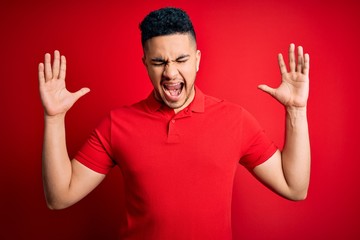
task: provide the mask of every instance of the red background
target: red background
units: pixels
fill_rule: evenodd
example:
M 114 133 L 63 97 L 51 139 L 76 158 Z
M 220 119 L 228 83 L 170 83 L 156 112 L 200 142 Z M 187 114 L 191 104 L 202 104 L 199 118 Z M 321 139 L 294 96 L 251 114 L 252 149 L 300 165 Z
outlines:
M 2 0 L 0 4 L 0 46 L 1 158 L 0 239 L 114 239 L 117 235 L 117 229 L 123 220 L 122 180 L 120 170 L 115 168 L 99 187 L 79 203 L 65 210 L 53 211 L 47 209 L 44 200 L 41 177 L 41 152 L 43 125 L 43 114 L 38 92 L 37 75 L 37 65 L 43 58 L 44 53 L 59 49 L 68 59 L 67 87 L 73 91 L 85 86 L 92 88 L 91 93 L 79 101 L 67 115 L 67 137 L 70 156 L 78 149 L 91 130 L 106 112 L 116 106 L 135 102 L 147 96 L 152 89 L 141 61 L 142 53 L 138 24 L 150 10 L 169 5 L 183 8 L 190 14 L 198 35 L 198 45 L 203 54 L 197 84 L 206 93 L 241 104 L 254 114 L 271 138 L 281 147 L 283 141 L 284 111 L 278 103 L 255 87 L 262 82 L 276 87 L 280 79 L 276 56 L 278 52 L 287 53 L 289 43 L 301 44 L 310 55 L 311 60 L 310 79 L 309 120 L 312 151 L 312 172 L 309 194 L 306 201 L 295 203 L 282 199 L 261 185 L 243 168 L 239 167 L 234 189 L 233 209 L 234 239 L 360 239 L 359 207 L 360 189 L 358 185 L 360 159 L 357 153 L 359 130 L 359 42 L 360 4 L 355 1 L 229 1 L 157 1 L 133 0 L 128 3 L 113 0 L 93 1 L 16 1 Z

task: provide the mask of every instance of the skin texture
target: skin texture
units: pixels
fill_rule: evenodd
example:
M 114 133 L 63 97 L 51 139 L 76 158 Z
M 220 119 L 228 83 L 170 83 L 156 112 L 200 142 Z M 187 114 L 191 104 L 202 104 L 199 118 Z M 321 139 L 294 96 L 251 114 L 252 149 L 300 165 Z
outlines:
M 174 109 L 176 113 L 180 111 L 189 105 L 193 99 L 195 95 L 194 85 L 197 72 L 199 68 L 201 54 L 199 50 L 197 50 L 195 40 L 188 34 L 173 34 L 175 35 L 161 36 L 152 38 L 147 41 L 144 53 L 143 62 L 147 70 L 150 79 L 154 88 L 154 93 L 157 100 L 163 102 L 169 107 Z M 179 96 L 169 96 L 170 92 L 166 90 L 166 85 L 173 86 L 177 84 L 179 84 L 183 86 Z
M 291 200 L 302 200 L 306 198 L 310 179 L 310 147 L 307 118 L 306 114 L 307 110 L 307 103 L 309 91 L 309 72 L 310 62 L 309 55 L 303 53 L 303 49 L 300 45 L 297 49 L 298 58 L 296 62 L 295 48 L 295 44 L 290 44 L 289 51 L 289 70 L 287 70 L 282 54 L 278 54 L 278 59 L 281 76 L 281 85 L 277 88 L 272 88 L 266 85 L 260 85 L 259 88 L 273 97 L 285 107 L 286 111 L 286 123 L 285 144 L 282 152 L 278 151 L 268 160 L 262 164 L 253 169 L 253 173 L 266 185 L 282 196 Z
M 70 160 L 67 151 L 65 137 L 65 115 L 77 100 L 89 92 L 89 88 L 83 88 L 73 93 L 68 91 L 65 84 L 66 70 L 66 58 L 60 55 L 59 51 L 55 51 L 52 64 L 50 54 L 45 54 L 44 63 L 40 63 L 38 69 L 40 95 L 44 109 L 44 117 L 43 172 L 43 181 L 46 200 L 49 208 L 54 209 L 61 209 L 72 205 L 90 193 L 106 176 L 95 172 L 81 164 L 75 159 Z M 310 149 L 306 113 L 306 109 L 309 87 L 309 57 L 299 46 L 297 64 L 295 57 L 295 47 L 292 43 L 289 48 L 290 68 L 288 72 L 281 53 L 278 58 L 282 80 L 279 88 L 272 88 L 262 84 L 258 88 L 269 94 L 286 107 L 286 141 L 282 152 L 278 151 L 266 162 L 254 168 L 253 173 L 259 180 L 279 194 L 289 199 L 296 200 L 303 200 L 306 196 L 309 183 L 310 167 Z M 195 94 L 194 85 L 200 62 L 201 55 L 193 38 L 186 34 L 176 34 L 165 36 L 155 37 L 147 41 L 144 51 L 143 62 L 148 72 L 149 77 L 154 87 L 154 93 L 157 100 L 163 102 L 177 113 L 188 106 L 193 99 Z M 173 94 L 169 94 L 169 89 L 177 88 Z
M 84 166 L 75 160 L 70 161 L 67 151 L 65 136 L 65 117 L 66 113 L 77 100 L 84 95 L 89 92 L 89 88 L 83 88 L 73 94 L 67 90 L 65 85 L 66 65 L 66 60 L 64 56 L 60 56 L 60 52 L 55 50 L 53 64 L 51 64 L 51 58 L 50 54 L 45 54 L 44 63 L 40 63 L 38 69 L 40 95 L 44 109 L 44 132 L 43 155 L 42 166 L 44 190 L 47 204 L 50 209 L 61 209 L 72 205 L 84 197 L 92 190 L 103 180 L 105 176 L 95 172 Z

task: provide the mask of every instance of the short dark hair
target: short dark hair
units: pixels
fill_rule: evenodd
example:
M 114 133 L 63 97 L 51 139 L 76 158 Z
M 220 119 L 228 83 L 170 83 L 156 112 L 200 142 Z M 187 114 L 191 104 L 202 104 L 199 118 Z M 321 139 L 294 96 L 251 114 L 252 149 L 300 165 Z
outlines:
M 144 47 L 146 41 L 154 37 L 159 36 L 170 35 L 179 33 L 182 34 L 189 33 L 194 39 L 196 42 L 196 35 L 191 21 L 188 15 L 184 10 L 177 8 L 170 7 L 166 7 L 150 12 L 143 20 L 140 24 L 139 27 L 141 31 L 141 38 L 142 46 Z

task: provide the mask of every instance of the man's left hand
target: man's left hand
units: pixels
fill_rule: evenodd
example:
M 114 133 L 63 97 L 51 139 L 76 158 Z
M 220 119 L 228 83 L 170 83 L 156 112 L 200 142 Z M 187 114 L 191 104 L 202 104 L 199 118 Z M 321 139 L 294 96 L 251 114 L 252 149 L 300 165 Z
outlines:
M 288 71 L 281 52 L 278 56 L 278 60 L 281 74 L 282 78 L 282 82 L 278 88 L 272 88 L 264 84 L 257 86 L 262 90 L 272 96 L 287 108 L 305 108 L 307 104 L 307 101 L 309 93 L 309 54 L 303 54 L 303 49 L 300 45 L 298 48 L 298 59 L 296 64 L 295 49 L 295 45 L 290 43 L 289 52 L 289 61 L 290 71 Z

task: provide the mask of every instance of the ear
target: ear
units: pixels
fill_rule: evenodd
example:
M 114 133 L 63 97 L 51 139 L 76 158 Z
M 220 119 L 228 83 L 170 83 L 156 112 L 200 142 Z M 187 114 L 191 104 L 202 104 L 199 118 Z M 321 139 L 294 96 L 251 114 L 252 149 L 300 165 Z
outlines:
M 196 55 L 196 71 L 199 71 L 200 62 L 201 58 L 201 51 L 199 50 L 197 50 Z
M 142 63 L 146 66 L 144 67 L 147 67 L 145 55 L 143 55 L 142 59 Z

